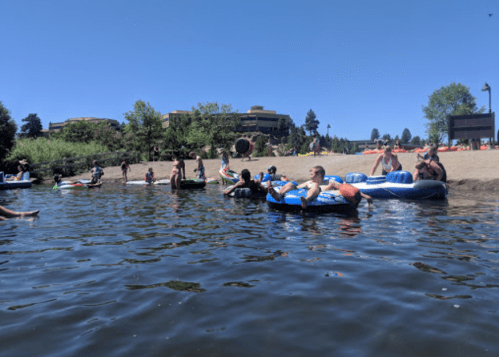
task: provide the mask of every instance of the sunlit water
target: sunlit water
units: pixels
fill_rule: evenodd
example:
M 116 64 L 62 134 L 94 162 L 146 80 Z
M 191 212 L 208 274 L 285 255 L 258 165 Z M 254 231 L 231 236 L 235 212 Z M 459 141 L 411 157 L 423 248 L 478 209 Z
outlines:
M 497 356 L 499 352 L 499 286 L 498 197 L 477 199 L 452 195 L 445 201 L 377 201 L 371 210 L 363 201 L 356 216 L 296 214 L 269 210 L 264 200 L 227 199 L 221 195 L 222 186 L 209 186 L 205 189 L 171 193 L 168 187 L 129 187 L 109 183 L 98 190 L 55 192 L 48 186 L 0 192 L 0 204 L 14 210 L 42 209 L 36 219 L 14 219 L 0 223 L 0 356 L 384 356 Z

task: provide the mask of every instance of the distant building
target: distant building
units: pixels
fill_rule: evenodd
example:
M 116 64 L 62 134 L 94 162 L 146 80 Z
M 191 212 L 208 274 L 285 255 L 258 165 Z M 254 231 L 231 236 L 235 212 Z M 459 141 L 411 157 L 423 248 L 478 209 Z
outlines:
M 49 123 L 49 127 L 48 132 L 58 132 L 65 126 L 69 124 L 78 122 L 79 121 L 87 121 L 93 123 L 105 123 L 109 124 L 112 128 L 117 130 L 118 129 L 120 124 L 117 120 L 111 119 L 102 118 L 88 117 L 80 117 L 78 118 L 72 118 L 60 123 Z M 46 130 L 42 130 L 42 132 L 46 132 Z
M 290 116 L 286 114 L 277 114 L 276 111 L 268 110 L 264 110 L 262 106 L 253 106 L 245 113 L 238 113 L 241 121 L 241 125 L 235 128 L 235 132 L 261 132 L 265 134 L 272 134 L 278 136 L 287 136 L 289 132 L 281 133 L 278 129 L 278 123 L 280 118 L 290 120 Z M 174 118 L 179 119 L 186 114 L 188 116 L 193 113 L 190 111 L 176 110 L 162 116 L 165 121 L 165 127 L 168 127 L 170 120 Z

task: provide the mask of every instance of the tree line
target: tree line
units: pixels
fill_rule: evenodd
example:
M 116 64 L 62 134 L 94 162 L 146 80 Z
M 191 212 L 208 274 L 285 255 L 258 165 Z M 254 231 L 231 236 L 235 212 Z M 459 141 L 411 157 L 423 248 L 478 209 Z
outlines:
M 206 158 L 218 157 L 217 148 L 229 149 L 240 135 L 233 130 L 241 124 L 238 112 L 233 112 L 231 105 L 212 103 L 198 104 L 190 114 L 170 119 L 167 128 L 160 112 L 155 110 L 149 103 L 139 100 L 134 103 L 133 109 L 123 115 L 127 122 L 121 124 L 117 131 L 104 123 L 99 124 L 82 121 L 66 125 L 57 133 L 50 133 L 50 138 L 62 140 L 68 142 L 89 143 L 94 142 L 104 146 L 110 151 L 122 150 L 142 152 L 150 160 L 153 147 L 159 143 L 162 150 L 181 149 L 196 151 Z M 436 90 L 429 96 L 427 105 L 422 106 L 428 140 L 435 143 L 442 141 L 447 135 L 448 115 L 461 115 L 481 113 L 485 111 L 485 107 L 477 108 L 476 99 L 470 92 L 469 88 L 459 83 L 452 83 Z M 280 118 L 277 125 L 278 132 L 285 134 L 281 138 L 282 153 L 293 149 L 302 154 L 309 152 L 309 146 L 315 136 L 319 138 L 320 146 L 334 152 L 357 151 L 356 147 L 347 138 L 330 137 L 328 131 L 325 136 L 318 133 L 319 121 L 312 108 L 307 112 L 303 126 L 297 126 L 291 118 Z M 35 139 L 41 136 L 42 127 L 40 118 L 35 114 L 30 114 L 22 120 L 25 124 L 21 126 L 20 134 L 17 134 L 18 127 L 0 100 L 0 163 L 8 158 L 16 144 L 16 135 L 20 139 Z M 381 136 L 378 129 L 374 128 L 371 133 L 371 141 L 381 138 L 393 142 L 399 140 L 404 144 L 422 145 L 426 140 L 417 136 L 413 137 L 406 127 L 399 138 L 397 134 L 393 139 L 389 133 Z M 266 138 L 261 134 L 255 143 L 254 156 L 264 156 L 266 152 Z M 17 160 L 11 156 L 8 160 Z

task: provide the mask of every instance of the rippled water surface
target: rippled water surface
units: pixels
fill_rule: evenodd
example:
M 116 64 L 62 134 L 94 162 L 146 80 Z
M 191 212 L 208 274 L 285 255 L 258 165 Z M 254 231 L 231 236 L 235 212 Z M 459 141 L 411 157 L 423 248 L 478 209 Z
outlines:
M 0 356 L 375 356 L 499 356 L 499 286 L 498 197 L 477 198 L 452 195 L 445 201 L 376 201 L 372 210 L 362 203 L 356 216 L 296 214 L 269 210 L 264 200 L 237 200 L 221 197 L 221 186 L 208 186 L 204 189 L 171 193 L 168 187 L 128 187 L 109 183 L 98 190 L 55 192 L 47 185 L 24 190 L 0 191 L 0 204 L 14 210 L 42 209 L 36 219 L 13 219 L 0 223 Z

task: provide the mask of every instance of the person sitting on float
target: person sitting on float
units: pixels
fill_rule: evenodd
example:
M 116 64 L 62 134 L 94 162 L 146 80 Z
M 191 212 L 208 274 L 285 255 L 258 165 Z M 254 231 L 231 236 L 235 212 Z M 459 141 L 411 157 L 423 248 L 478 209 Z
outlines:
M 307 207 L 308 203 L 314 199 L 320 194 L 323 189 L 320 184 L 324 181 L 325 171 L 322 166 L 314 166 L 310 171 L 310 176 L 311 180 L 297 186 L 294 183 L 290 182 L 285 185 L 281 187 L 279 193 L 274 190 L 273 187 L 269 187 L 268 190 L 269 194 L 278 202 L 280 202 L 281 198 L 285 196 L 286 193 L 290 191 L 304 188 L 308 190 L 306 197 L 300 197 L 302 208 L 304 209 Z
M 67 182 L 63 182 L 62 179 L 62 175 L 58 174 L 55 174 L 53 178 L 56 185 L 60 187 L 61 186 L 67 184 L 72 185 L 77 184 L 81 183 L 77 181 Z
M 270 176 L 270 181 L 288 181 L 288 179 L 285 175 L 279 174 L 276 173 L 277 168 L 273 165 L 267 168 Z
M 441 163 L 435 160 L 428 159 L 418 163 L 415 167 L 416 169 L 413 175 L 413 181 L 420 180 L 435 180 L 439 181 L 446 182 L 446 173 L 445 169 Z
M 386 176 L 389 172 L 398 171 L 402 170 L 402 166 L 398 160 L 397 155 L 393 154 L 390 146 L 385 146 L 384 153 L 379 155 L 374 164 L 371 171 L 370 175 L 373 176 L 376 170 L 380 163 L 382 164 L 382 175 Z
M 251 175 L 249 170 L 243 169 L 240 175 L 240 178 L 238 182 L 230 188 L 226 189 L 223 194 L 228 195 L 235 191 L 235 189 L 240 188 L 250 188 L 253 194 L 264 193 L 266 192 L 266 188 L 262 185 L 260 181 L 258 180 L 251 179 Z
M 0 220 L 5 220 L 9 218 L 19 217 L 32 216 L 38 215 L 38 214 L 40 210 L 39 209 L 34 211 L 26 212 L 18 212 L 7 209 L 2 206 L 0 206 Z
M 3 179 L 6 181 L 21 181 L 22 179 L 22 177 L 25 172 L 24 168 L 22 165 L 18 165 L 17 169 L 18 169 L 19 172 L 15 176 L 8 178 Z
M 328 190 L 338 191 L 340 195 L 342 195 L 350 204 L 353 208 L 357 208 L 363 197 L 367 200 L 369 207 L 373 202 L 373 198 L 363 193 L 357 188 L 347 183 L 340 183 L 334 180 L 330 180 L 328 185 L 322 191 L 330 191 Z
M 427 150 L 423 156 L 421 156 L 418 152 L 417 157 L 418 159 L 435 161 L 439 162 L 439 158 L 437 154 L 437 148 L 434 146 L 430 146 Z

